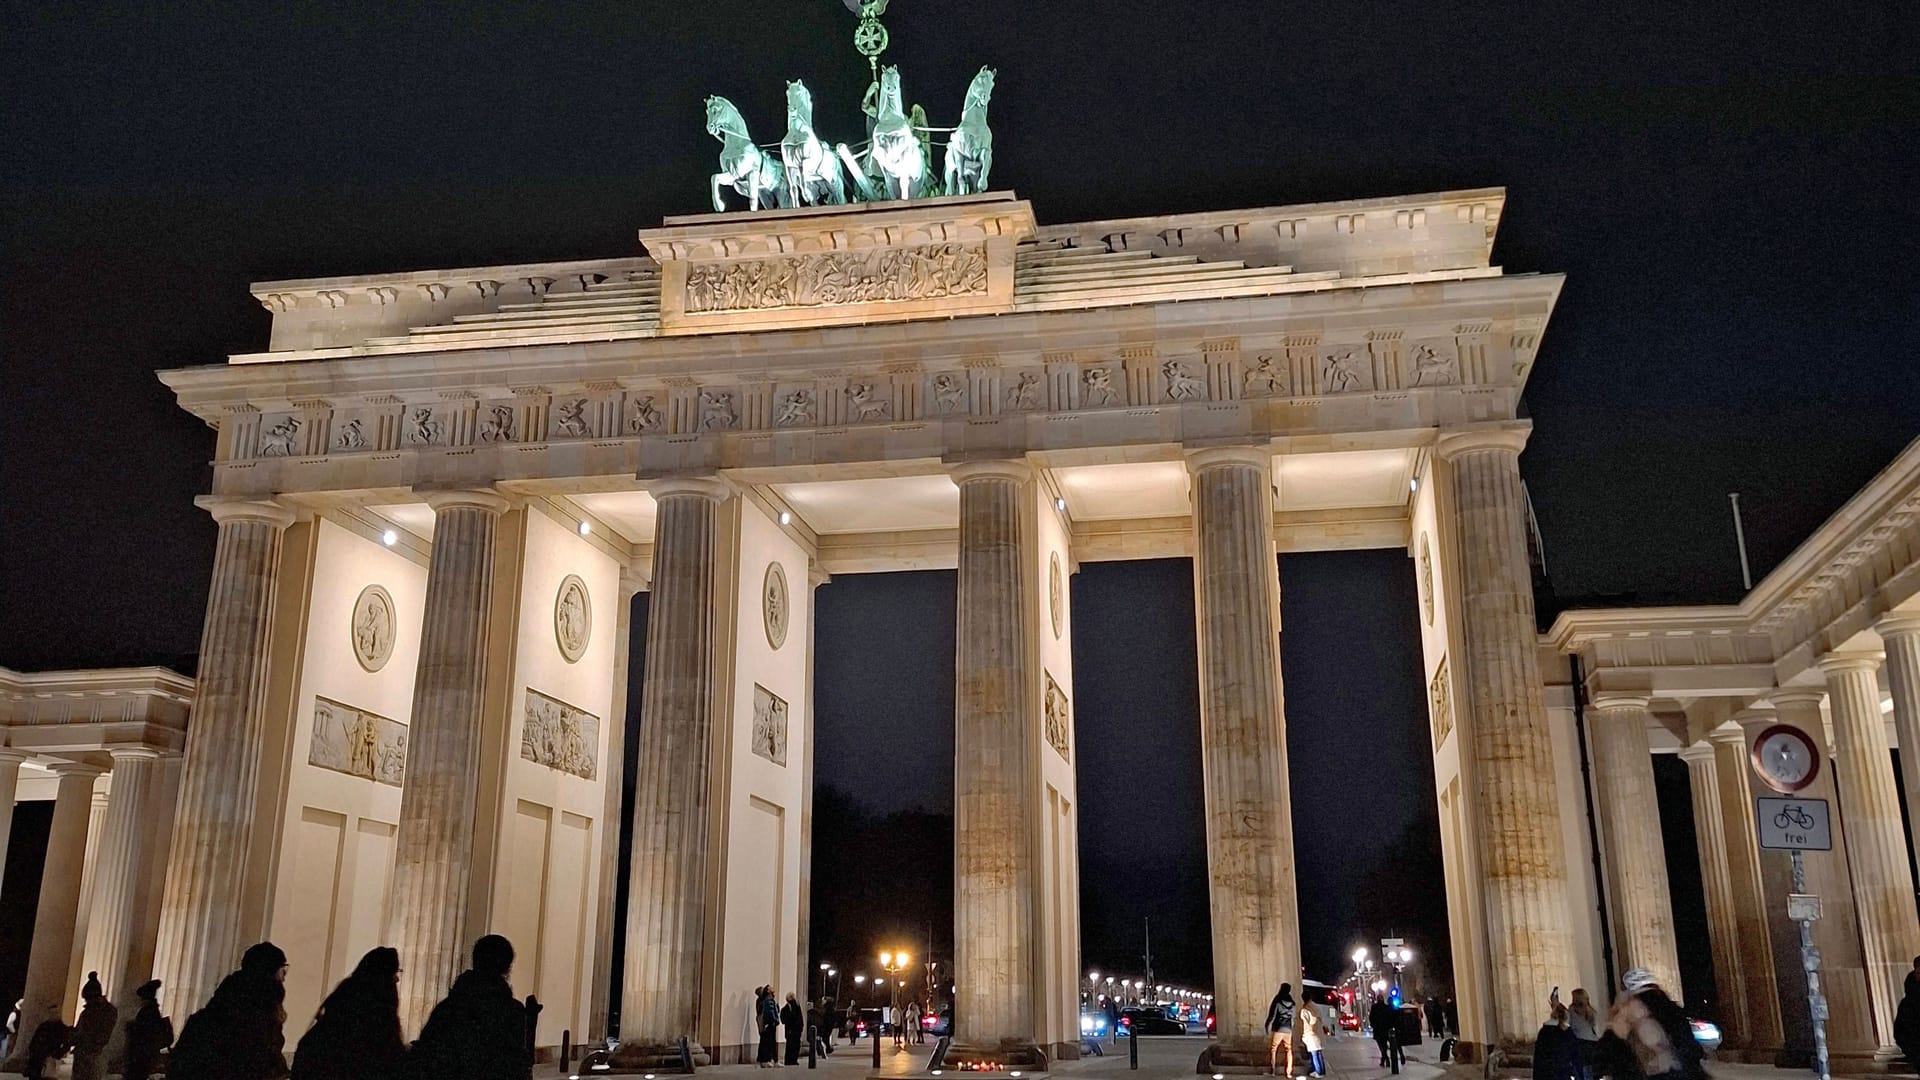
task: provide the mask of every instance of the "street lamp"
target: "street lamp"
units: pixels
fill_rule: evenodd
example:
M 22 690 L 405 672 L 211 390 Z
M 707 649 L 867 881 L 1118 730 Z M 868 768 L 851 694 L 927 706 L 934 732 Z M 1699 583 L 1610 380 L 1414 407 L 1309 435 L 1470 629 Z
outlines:
M 910 966 L 912 958 L 904 951 L 896 952 L 882 951 L 878 957 L 881 967 L 891 975 L 895 975 Z M 896 977 L 893 981 L 893 990 L 889 997 L 890 1007 L 893 1017 L 892 1021 L 897 1044 L 904 1046 L 904 1030 L 900 1022 L 898 998 L 900 989 L 905 981 Z
M 822 962 L 817 966 L 820 973 L 820 990 L 817 996 L 820 998 L 825 998 L 826 981 L 829 975 L 831 968 L 831 964 L 827 962 Z

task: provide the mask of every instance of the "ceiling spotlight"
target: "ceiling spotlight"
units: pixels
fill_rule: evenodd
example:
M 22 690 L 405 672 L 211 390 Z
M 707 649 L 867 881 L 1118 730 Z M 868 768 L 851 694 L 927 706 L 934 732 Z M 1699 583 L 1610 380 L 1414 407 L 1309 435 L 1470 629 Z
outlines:
M 590 522 L 586 520 L 581 520 L 578 525 L 578 532 L 580 536 L 585 537 L 590 535 L 592 531 L 592 526 Z
M 397 543 L 398 538 L 397 531 L 391 528 L 384 531 L 381 536 L 381 541 L 384 546 L 391 547 Z
M 786 526 L 791 524 L 792 516 L 790 512 L 782 511 L 778 515 L 778 523 L 782 526 Z
M 1410 479 L 1410 491 L 1416 493 L 1419 489 L 1419 477 L 1414 477 Z
M 1054 501 L 1054 508 L 1060 512 L 1065 512 L 1067 508 L 1067 503 L 1064 497 L 1056 497 Z

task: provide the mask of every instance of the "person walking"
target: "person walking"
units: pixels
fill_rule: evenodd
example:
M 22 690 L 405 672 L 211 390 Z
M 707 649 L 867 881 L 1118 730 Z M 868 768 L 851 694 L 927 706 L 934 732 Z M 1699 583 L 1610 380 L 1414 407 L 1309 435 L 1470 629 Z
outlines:
M 1308 1056 L 1311 1077 L 1317 1078 L 1325 1076 L 1325 1061 L 1323 1053 L 1323 1025 L 1319 1010 L 1309 1004 L 1301 1009 L 1301 1043 Z
M 1395 1026 L 1398 1020 L 1397 1012 L 1389 1004 L 1384 995 L 1376 994 L 1368 1014 L 1368 1021 L 1380 1052 L 1379 1067 L 1387 1067 L 1404 1064 L 1404 1053 L 1400 1047 Z
M 1269 1034 L 1269 1074 L 1274 1073 L 1278 1066 L 1279 1055 L 1283 1044 L 1286 1052 L 1286 1071 L 1278 1075 L 1291 1076 L 1293 1067 L 1292 1031 L 1295 1023 L 1295 1006 L 1290 983 L 1283 983 L 1270 1003 L 1264 1027 Z
M 1601 1041 L 1601 1056 L 1613 1076 L 1623 1080 L 1705 1080 L 1704 1054 L 1692 1034 L 1690 1022 L 1682 1009 L 1658 985 L 1653 975 L 1644 968 L 1633 968 L 1622 976 L 1624 991 L 1611 1010 Z
M 1893 1030 L 1894 1041 L 1911 1065 L 1920 1066 L 1920 955 L 1914 958 L 1913 967 L 1905 977 L 1903 997 L 1897 1009 Z
M 822 1009 L 817 1003 L 809 1002 L 805 1011 L 810 1052 L 817 1057 L 824 1057 L 827 1052 L 824 1045 L 824 1034 L 822 1027 L 825 1022 L 825 1015 Z M 874 1032 L 874 1037 L 878 1039 L 878 1034 Z
M 104 1080 L 105 1051 L 117 1025 L 119 1011 L 108 1000 L 99 981 L 97 972 L 90 971 L 82 989 L 82 1008 L 74 1028 L 71 1072 L 72 1080 Z
M 786 1001 L 779 1011 L 779 1018 L 784 1029 L 785 1041 L 784 1065 L 796 1067 L 799 1063 L 799 1051 L 805 1020 L 804 1013 L 797 1001 L 796 993 L 789 991 L 786 997 Z
M 260 942 L 246 949 L 239 969 L 224 978 L 206 1005 L 187 1019 L 169 1056 L 167 1071 L 168 1080 L 273 1080 L 290 1075 L 284 1052 L 286 954 L 270 942 Z
M 1575 988 L 1572 992 L 1568 1012 L 1568 1029 L 1574 1040 L 1574 1049 L 1582 1080 L 1591 1080 L 1599 1054 L 1600 1026 L 1601 1020 L 1585 988 Z
M 1439 997 L 1429 997 L 1424 1004 L 1423 1010 L 1429 1036 L 1437 1038 L 1444 1036 L 1444 1014 Z
M 408 1055 L 406 1073 L 410 1080 L 528 1080 L 532 1066 L 529 1033 L 529 1007 L 514 997 L 509 979 L 515 955 L 511 943 L 499 934 L 481 937 L 472 948 L 472 966 L 456 978 L 446 997 L 435 1006 Z
M 11 1010 L 6 1021 L 4 1037 L 0 1039 L 0 1060 L 12 1055 L 18 1038 L 18 1032 L 24 1005 L 24 999 L 19 999 Z
M 398 1012 L 399 954 L 391 947 L 376 947 L 365 954 L 351 973 L 324 999 L 306 1033 L 298 1041 L 292 1065 L 292 1080 L 400 1080 L 408 1053 Z
M 148 1080 L 158 1064 L 160 1055 L 175 1042 L 172 1022 L 161 1013 L 157 999 L 158 992 L 162 985 L 159 980 L 150 980 L 136 990 L 138 1005 L 125 1030 L 125 1051 L 121 1080 Z
M 838 1003 L 834 997 L 825 996 L 821 1005 L 822 1015 L 821 1040 L 825 1053 L 830 1056 L 834 1052 L 833 1035 L 836 1025 L 836 1019 L 839 1013 Z

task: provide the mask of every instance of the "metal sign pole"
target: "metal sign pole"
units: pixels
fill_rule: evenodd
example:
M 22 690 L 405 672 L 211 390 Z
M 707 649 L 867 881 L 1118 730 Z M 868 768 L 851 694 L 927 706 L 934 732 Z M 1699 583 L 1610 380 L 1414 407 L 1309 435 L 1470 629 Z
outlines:
M 1808 1001 L 1813 1034 L 1816 1075 L 1822 1080 L 1830 1080 L 1829 1063 L 1826 1032 L 1827 1004 L 1821 991 L 1819 978 L 1820 954 L 1813 942 L 1812 926 L 1818 910 L 1817 904 L 1801 906 L 1801 910 L 1793 913 L 1798 924 L 1802 959 L 1808 987 Z M 1806 883 L 1803 855 L 1799 847 L 1790 851 L 1794 894 L 1806 897 Z

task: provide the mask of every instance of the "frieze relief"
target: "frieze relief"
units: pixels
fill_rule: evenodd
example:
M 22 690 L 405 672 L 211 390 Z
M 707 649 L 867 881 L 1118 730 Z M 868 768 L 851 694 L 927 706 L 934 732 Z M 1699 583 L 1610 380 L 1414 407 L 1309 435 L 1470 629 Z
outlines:
M 658 431 L 664 423 L 664 414 L 656 402 L 656 395 L 649 393 L 633 395 L 628 401 L 625 418 L 624 429 L 628 435 L 641 435 Z
M 1205 380 L 1186 359 L 1168 359 L 1161 364 L 1161 372 L 1164 382 L 1164 392 L 1167 401 L 1177 403 L 1207 399 L 1207 389 Z
M 1071 762 L 1070 749 L 1071 712 L 1069 699 L 1048 671 L 1045 676 L 1044 724 L 1046 740 L 1065 761 Z
M 685 289 L 685 311 L 689 314 L 932 299 L 986 294 L 988 286 L 988 264 L 985 244 L 933 244 L 908 247 L 803 254 L 791 258 L 746 260 L 698 265 L 688 268 Z
M 402 786 L 407 748 L 408 729 L 405 724 L 327 698 L 315 696 L 308 762 L 312 766 L 396 787 Z
M 1261 353 L 1247 360 L 1244 369 L 1241 391 L 1243 397 L 1259 396 L 1271 396 L 1286 393 L 1285 376 L 1279 361 L 1273 353 Z
M 524 760 L 587 780 L 596 778 L 599 735 L 599 717 L 528 687 L 526 693 L 520 755 Z
M 957 373 L 941 373 L 933 376 L 932 385 L 935 412 L 939 415 L 954 415 L 968 412 L 968 389 L 966 377 Z
M 439 417 L 431 407 L 421 406 L 408 406 L 405 411 L 402 427 L 402 443 L 407 446 L 424 447 L 447 445 L 447 425 L 445 420 Z
M 752 753 L 784 768 L 787 763 L 787 743 L 789 706 L 786 701 L 765 688 L 756 684 L 754 688 L 754 705 L 752 743 Z
M 702 390 L 699 396 L 699 428 L 702 432 L 731 430 L 738 427 L 738 414 L 733 392 L 725 390 Z
M 1018 373 L 1012 386 L 1007 388 L 1005 398 L 1007 411 L 1014 412 L 1034 411 L 1040 409 L 1044 402 L 1044 384 L 1040 374 L 1031 370 Z
M 1412 375 L 1409 385 L 1414 387 L 1445 386 L 1457 385 L 1461 382 L 1457 356 L 1450 345 L 1438 346 L 1426 343 L 1415 343 L 1410 352 Z
M 268 420 L 262 427 L 259 446 L 259 456 L 264 457 L 296 456 L 304 451 L 303 434 L 304 421 L 297 415 L 287 415 Z
M 814 390 L 807 387 L 800 387 L 784 393 L 779 400 L 779 407 L 775 420 L 776 426 L 781 428 L 810 427 L 817 423 L 817 402 Z
M 516 409 L 511 403 L 497 402 L 485 406 L 480 412 L 477 440 L 482 443 L 516 442 Z
M 853 382 L 845 388 L 846 408 L 846 421 L 854 423 L 880 422 L 892 419 L 892 403 L 886 388 L 871 382 Z
M 1081 404 L 1087 407 L 1107 407 L 1125 404 L 1114 381 L 1114 372 L 1111 367 L 1098 366 L 1085 369 L 1082 374 Z
M 1436 750 L 1443 746 L 1453 727 L 1453 718 L 1448 661 L 1443 655 L 1429 688 L 1429 695 L 1434 746 Z
M 578 575 L 568 574 L 562 581 L 557 591 L 553 615 L 556 644 L 563 658 L 569 663 L 576 663 L 584 654 L 590 639 L 592 626 L 591 601 L 587 586 Z

